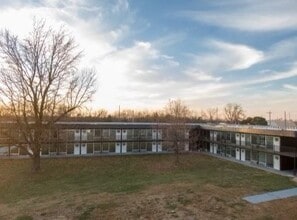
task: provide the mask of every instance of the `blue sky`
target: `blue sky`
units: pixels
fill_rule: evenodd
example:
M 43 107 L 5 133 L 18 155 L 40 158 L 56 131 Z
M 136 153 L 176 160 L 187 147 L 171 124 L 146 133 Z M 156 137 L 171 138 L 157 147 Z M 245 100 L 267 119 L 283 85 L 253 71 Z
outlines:
M 98 90 L 91 105 L 94 108 L 117 109 L 120 104 L 121 108 L 150 109 L 160 109 L 171 99 L 180 98 L 193 109 L 198 111 L 212 107 L 222 108 L 226 103 L 233 102 L 241 104 L 248 115 L 268 116 L 267 112 L 272 111 L 272 118 L 282 118 L 285 110 L 293 118 L 297 118 L 296 100 L 297 84 L 297 0 L 262 0 L 231 0 L 227 1 L 187 0 L 103 0 L 99 1 L 91 0 L 67 0 L 63 1 L 53 0 L 42 0 L 10 1 L 2 0 L 0 8 L 0 28 L 7 28 L 23 37 L 30 29 L 33 17 L 46 18 L 48 24 L 56 26 L 63 25 L 70 31 L 85 53 L 80 66 L 95 67 L 98 73 Z

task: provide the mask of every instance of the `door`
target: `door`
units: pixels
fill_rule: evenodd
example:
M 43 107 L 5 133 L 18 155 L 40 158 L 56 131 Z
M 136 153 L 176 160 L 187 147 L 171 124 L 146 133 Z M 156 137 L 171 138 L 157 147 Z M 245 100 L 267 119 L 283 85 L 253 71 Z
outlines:
M 245 149 L 241 149 L 241 161 L 245 161 Z
M 121 130 L 119 129 L 117 130 L 116 131 L 116 140 L 121 140 Z
M 162 152 L 162 143 L 157 143 L 157 150 L 158 152 Z
M 240 149 L 238 148 L 236 148 L 236 160 L 240 160 Z
M 87 140 L 87 130 L 82 130 L 81 133 L 81 140 L 83 141 Z
M 122 153 L 126 153 L 127 151 L 127 143 L 122 143 Z
M 240 134 L 238 133 L 236 133 L 236 145 L 238 145 L 239 147 L 240 143 Z
M 79 144 L 74 144 L 74 155 L 79 155 L 80 153 L 80 148 Z
M 76 130 L 75 131 L 75 141 L 79 141 L 80 139 L 80 130 L 78 129 Z
M 116 145 L 116 153 L 121 153 L 121 144 L 119 143 L 114 144 Z
M 123 129 L 122 132 L 122 140 L 127 140 L 127 133 L 128 133 L 126 129 Z
M 87 144 L 83 143 L 85 144 L 81 144 L 81 153 L 82 155 L 87 154 Z
M 213 153 L 216 154 L 217 154 L 217 148 L 218 148 L 217 144 L 214 144 L 213 149 Z
M 157 147 L 156 142 L 153 142 L 152 145 L 152 152 L 157 152 Z

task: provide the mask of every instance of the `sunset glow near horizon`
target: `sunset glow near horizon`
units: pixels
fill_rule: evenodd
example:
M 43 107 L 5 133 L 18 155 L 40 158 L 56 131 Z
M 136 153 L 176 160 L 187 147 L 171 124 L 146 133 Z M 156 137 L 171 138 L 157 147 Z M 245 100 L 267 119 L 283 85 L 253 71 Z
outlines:
M 297 0 L 269 1 L 243 0 L 214 1 L 198 0 L 181 1 L 177 0 L 129 0 L 76 0 L 37 0 L 13 1 L 3 0 L 0 6 L 0 28 L 9 30 L 23 38 L 30 32 L 34 18 L 46 18 L 47 24 L 56 27 L 63 25 L 74 37 L 84 55 L 81 61 L 81 66 L 95 68 L 98 73 L 97 92 L 90 106 L 94 109 L 104 108 L 113 111 L 117 110 L 120 105 L 122 109 L 161 109 L 171 99 L 180 98 L 192 109 L 198 111 L 212 107 L 222 109 L 224 105 L 231 102 L 241 104 L 247 115 L 268 117 L 267 112 L 272 111 L 272 119 L 283 117 L 285 110 L 292 119 L 297 119 Z

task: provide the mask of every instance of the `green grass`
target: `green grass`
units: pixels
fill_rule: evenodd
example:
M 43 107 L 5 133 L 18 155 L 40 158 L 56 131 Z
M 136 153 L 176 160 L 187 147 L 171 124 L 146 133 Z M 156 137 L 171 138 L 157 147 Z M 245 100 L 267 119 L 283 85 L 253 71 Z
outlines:
M 204 155 L 181 155 L 181 163 L 178 167 L 174 165 L 175 155 L 156 155 L 97 157 L 85 158 L 42 159 L 41 165 L 42 171 L 36 175 L 30 172 L 31 161 L 26 159 L 12 160 L 0 160 L 0 202 L 7 203 L 13 203 L 23 199 L 26 199 L 59 193 L 83 192 L 88 193 L 106 192 L 111 193 L 126 193 L 139 191 L 145 187 L 152 185 L 174 183 L 172 182 L 194 183 L 198 190 L 201 185 L 208 184 L 226 188 L 233 187 L 245 187 L 250 189 L 254 192 L 260 192 L 280 189 L 296 186 L 289 178 L 280 176 L 234 163 L 217 159 Z M 90 212 L 87 209 L 81 219 Z

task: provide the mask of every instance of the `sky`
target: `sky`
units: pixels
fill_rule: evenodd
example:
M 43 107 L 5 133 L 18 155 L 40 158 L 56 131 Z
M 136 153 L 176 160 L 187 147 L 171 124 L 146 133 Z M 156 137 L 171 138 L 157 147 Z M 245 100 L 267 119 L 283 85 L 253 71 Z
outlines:
M 64 26 L 74 37 L 84 55 L 79 66 L 97 69 L 97 91 L 90 105 L 93 109 L 104 108 L 108 110 L 125 109 L 162 109 L 170 99 L 182 99 L 191 109 L 199 111 L 215 107 L 221 109 L 228 103 L 240 103 L 248 116 L 262 116 L 268 118 L 268 112 L 272 111 L 272 119 L 284 117 L 284 112 L 293 119 L 297 119 L 297 0 L 291 0 L 227 0 L 216 1 L 200 0 L 102 0 L 14 0 L 0 0 L 0 28 L 10 30 L 21 37 L 25 37 L 31 29 L 34 17 L 46 19 L 48 25 L 55 27 Z

